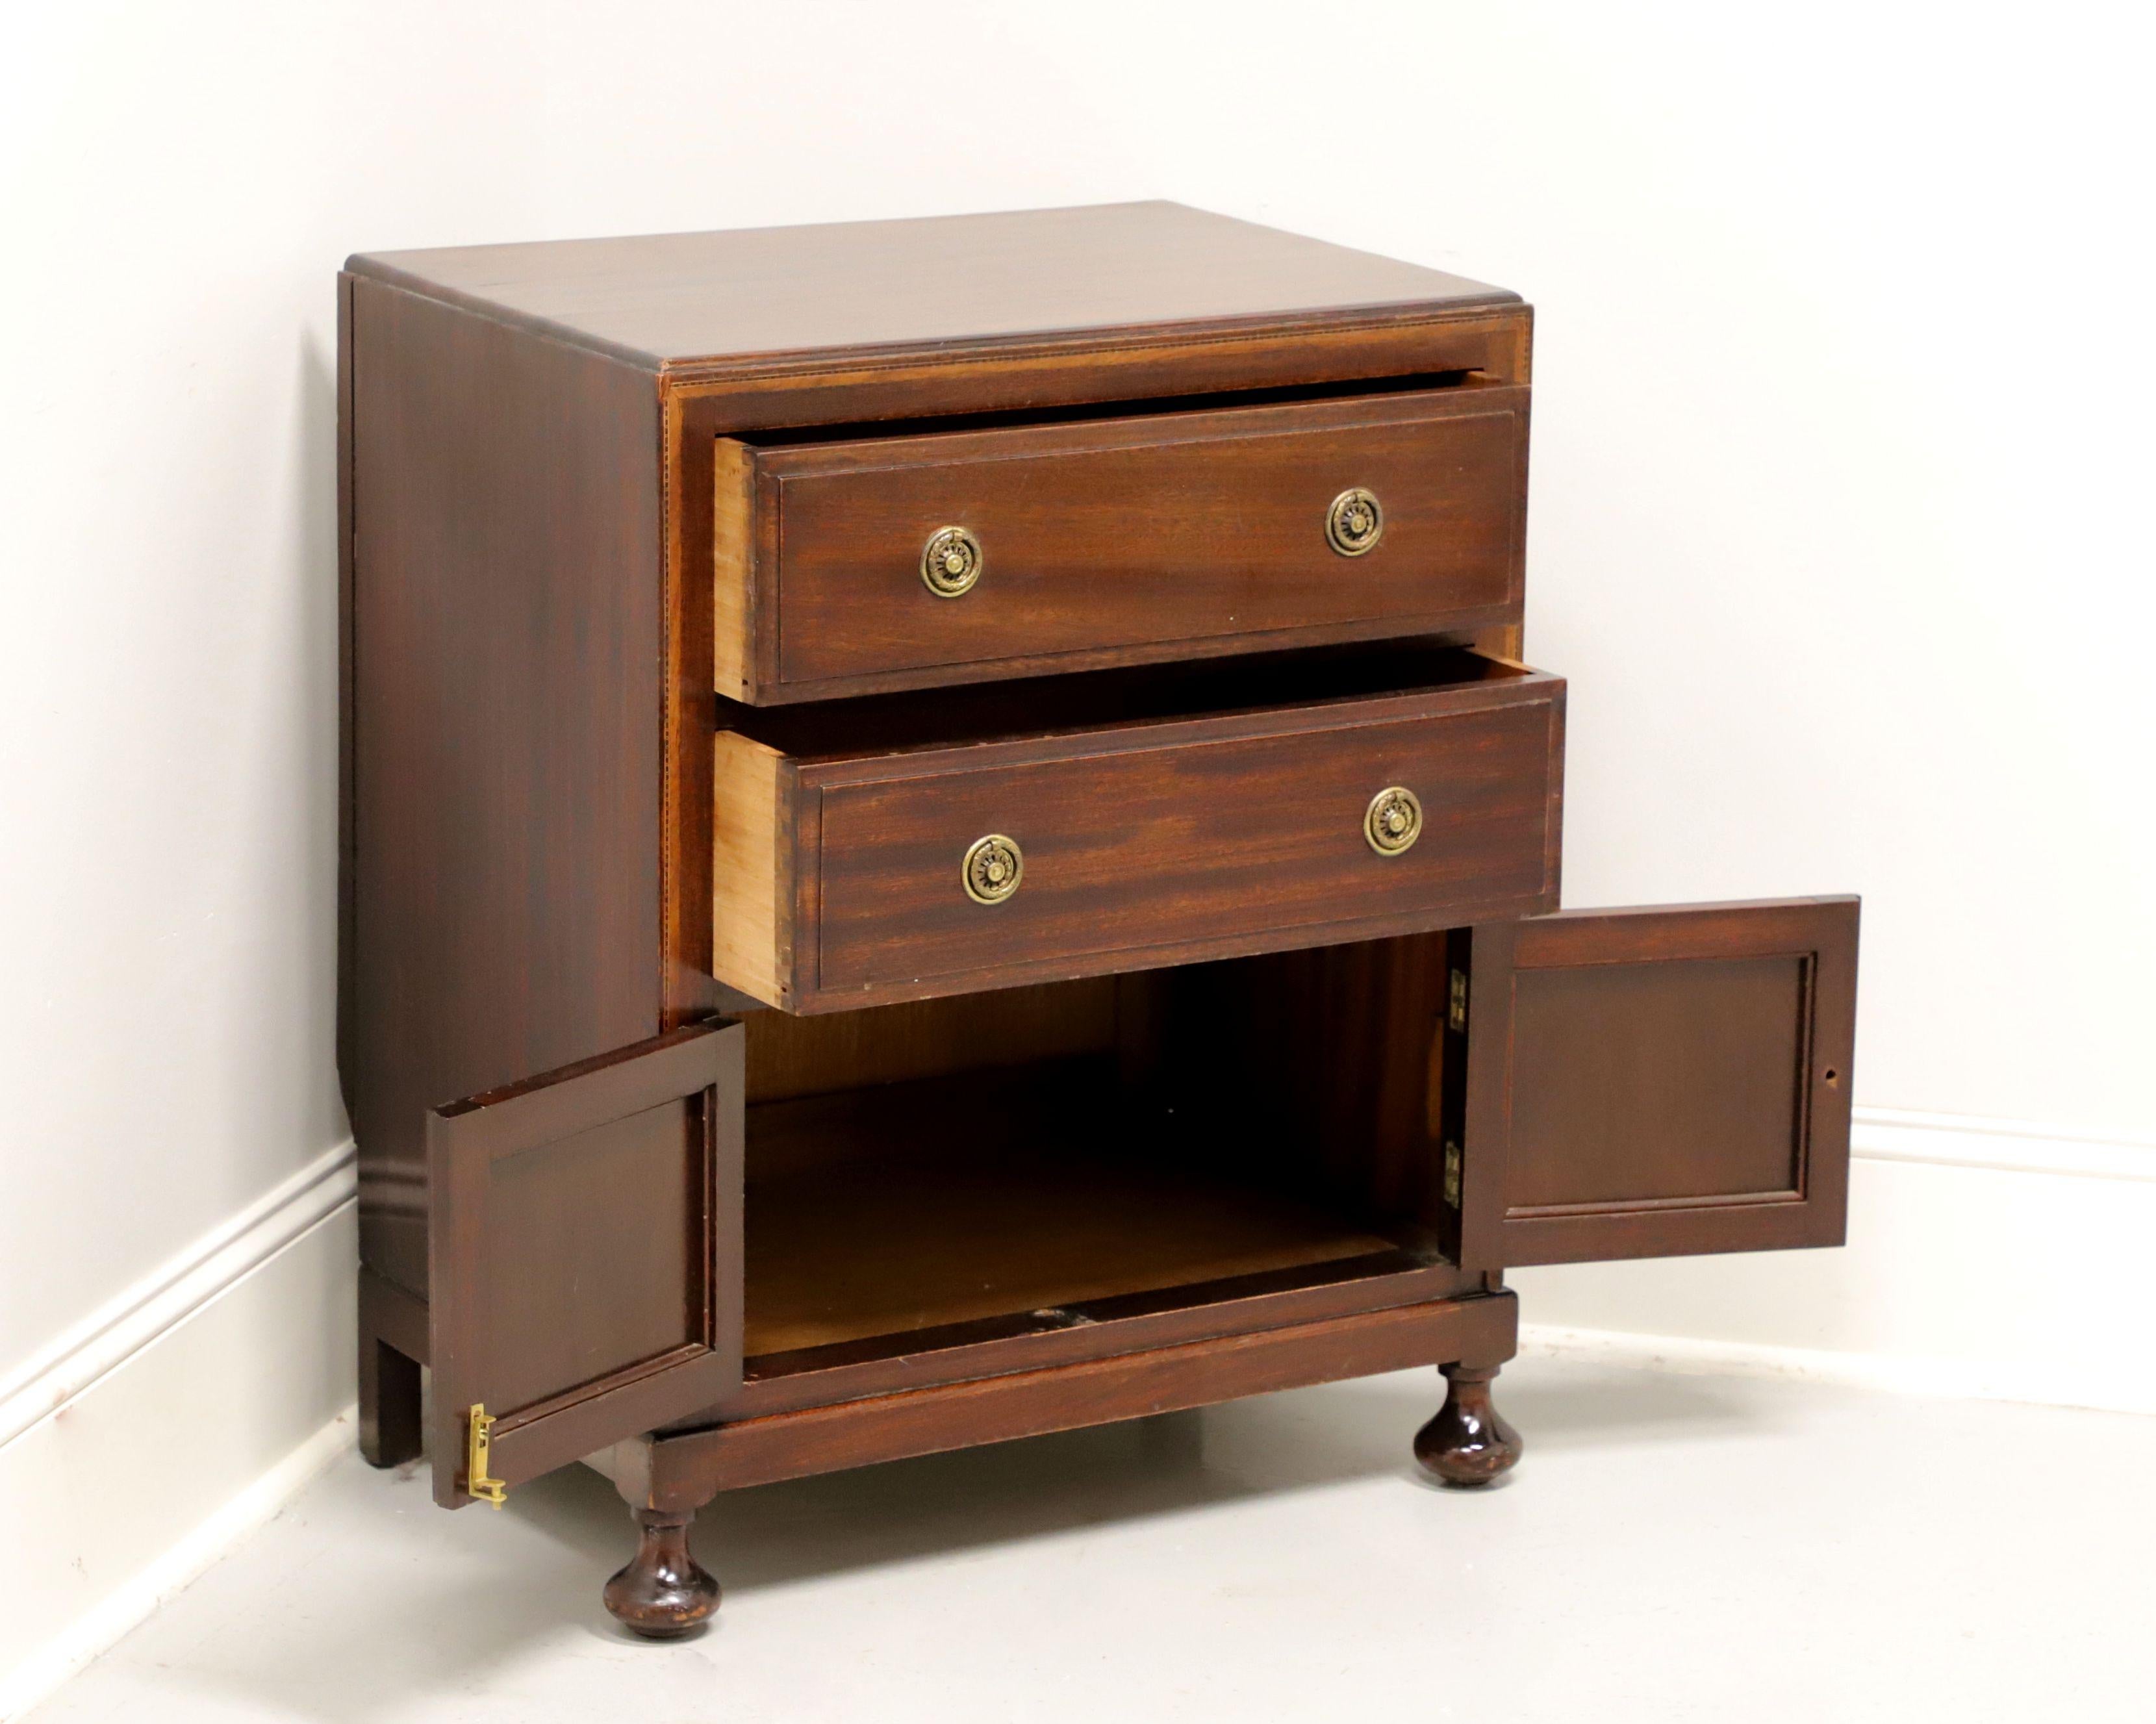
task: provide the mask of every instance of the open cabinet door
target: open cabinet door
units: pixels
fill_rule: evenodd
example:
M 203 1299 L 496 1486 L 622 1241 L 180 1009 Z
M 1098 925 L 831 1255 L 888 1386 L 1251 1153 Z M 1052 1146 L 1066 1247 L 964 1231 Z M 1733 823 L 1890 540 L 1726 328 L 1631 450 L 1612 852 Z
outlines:
M 433 1473 L 436 1501 L 453 1508 L 530 1479 L 613 1443 L 714 1405 L 741 1382 L 743 1030 L 732 1023 L 698 1025 L 430 1112 L 427 1126 Z
M 1448 1090 L 1446 1157 L 1459 1170 L 1460 1261 L 1471 1269 L 1840 1244 L 1845 1234 L 1859 902 L 1854 897 L 1549 915 L 1466 931 L 1454 937 L 1454 1001 L 1447 1029 Z

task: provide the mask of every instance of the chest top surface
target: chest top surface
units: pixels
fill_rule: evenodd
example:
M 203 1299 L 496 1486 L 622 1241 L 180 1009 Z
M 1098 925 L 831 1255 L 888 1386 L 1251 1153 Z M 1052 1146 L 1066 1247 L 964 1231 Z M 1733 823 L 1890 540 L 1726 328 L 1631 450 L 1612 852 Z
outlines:
M 347 268 L 650 367 L 818 352 L 886 352 L 1070 336 L 1279 324 L 1358 314 L 1434 315 L 1519 303 L 1517 295 L 1455 275 L 1173 203 L 1152 202 L 928 218 L 360 254 Z

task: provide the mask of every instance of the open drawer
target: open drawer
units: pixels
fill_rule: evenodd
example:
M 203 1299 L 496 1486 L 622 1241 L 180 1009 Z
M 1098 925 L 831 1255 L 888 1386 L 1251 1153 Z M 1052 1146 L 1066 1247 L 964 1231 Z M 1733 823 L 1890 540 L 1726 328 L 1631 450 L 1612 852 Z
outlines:
M 1466 652 L 1421 646 L 1339 654 L 1315 664 L 1254 659 L 851 702 L 840 708 L 738 709 L 716 741 L 714 970 L 720 981 L 762 1002 L 808 1013 L 1464 924 L 1552 908 L 1558 886 L 1563 684 L 1558 677 Z
M 1471 631 L 1518 619 L 1521 607 L 1528 389 L 1456 377 L 1449 386 L 1122 413 L 897 434 L 818 432 L 717 444 L 716 459 L 716 687 L 722 695 L 762 704 L 1383 636 Z

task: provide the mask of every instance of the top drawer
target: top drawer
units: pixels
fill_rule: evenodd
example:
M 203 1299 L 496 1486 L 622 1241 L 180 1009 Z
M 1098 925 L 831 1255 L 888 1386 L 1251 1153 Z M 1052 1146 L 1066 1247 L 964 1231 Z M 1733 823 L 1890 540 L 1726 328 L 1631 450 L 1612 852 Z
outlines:
M 1520 617 L 1528 390 L 1470 383 L 1452 388 L 833 442 L 717 443 L 716 685 L 733 697 L 767 703 L 1388 635 L 1476 630 Z

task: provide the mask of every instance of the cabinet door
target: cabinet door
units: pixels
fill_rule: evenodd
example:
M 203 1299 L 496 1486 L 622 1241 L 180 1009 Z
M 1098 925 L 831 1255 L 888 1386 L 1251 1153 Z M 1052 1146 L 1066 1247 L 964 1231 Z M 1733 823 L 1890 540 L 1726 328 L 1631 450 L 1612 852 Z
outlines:
M 1449 1075 L 1447 1154 L 1458 1165 L 1461 1262 L 1479 1268 L 1840 1244 L 1845 1232 L 1858 917 L 1855 897 L 1551 915 L 1475 929 L 1455 941 L 1455 971 L 1466 971 L 1465 1011 L 1455 1003 L 1447 1028 Z
M 525 1480 L 615 1442 L 711 1406 L 741 1382 L 743 1032 L 737 1024 L 701 1024 L 434 1111 L 429 1116 L 429 1301 L 434 1496 L 451 1507 Z M 470 1475 L 474 1419 L 490 1420 L 482 1477 Z

